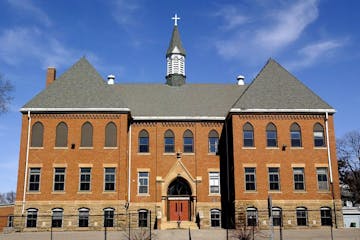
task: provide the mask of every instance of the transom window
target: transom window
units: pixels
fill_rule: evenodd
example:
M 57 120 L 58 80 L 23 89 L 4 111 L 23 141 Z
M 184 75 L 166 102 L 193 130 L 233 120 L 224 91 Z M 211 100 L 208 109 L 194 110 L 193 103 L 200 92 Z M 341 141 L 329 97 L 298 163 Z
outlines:
M 323 126 L 319 123 L 316 123 L 314 126 L 313 134 L 314 136 L 314 146 L 317 147 L 324 147 L 325 145 L 324 134 L 324 130 Z
M 294 189 L 297 190 L 305 190 L 305 186 L 304 173 L 304 168 L 295 168 L 293 169 L 294 183 Z
M 68 141 L 68 128 L 66 124 L 67 123 L 61 122 L 57 125 L 56 130 L 55 148 L 56 147 L 67 147 Z
M 43 141 L 44 127 L 42 123 L 40 122 L 35 122 L 32 127 L 31 138 L 31 142 L 30 146 L 33 147 L 43 147 Z
M 138 151 L 141 153 L 145 153 L 149 152 L 149 135 L 147 131 L 145 130 L 141 130 L 139 134 L 138 143 L 139 147 Z
M 210 213 L 211 223 L 211 227 L 220 227 L 221 225 L 221 211 L 218 209 L 211 209 Z
M 256 172 L 255 168 L 245 168 L 245 188 L 247 191 L 256 190 Z
M 116 172 L 115 168 L 105 168 L 104 171 L 105 174 L 104 179 L 104 190 L 107 191 L 114 191 L 115 189 L 115 176 L 116 176 L 115 172 Z
M 138 175 L 138 193 L 141 194 L 148 194 L 149 182 L 149 173 L 147 172 L 139 172 Z
M 307 209 L 304 207 L 297 207 L 296 209 L 297 225 L 300 226 L 307 226 Z
M 55 168 L 54 171 L 54 185 L 53 190 L 56 191 L 64 191 L 65 187 L 65 168 Z
M 87 122 L 83 124 L 81 130 L 81 147 L 92 147 L 93 145 L 93 127 L 90 122 Z
M 219 136 L 217 132 L 218 131 L 212 130 L 209 133 L 208 137 L 209 153 L 218 153 L 218 146 L 219 140 Z
M 220 194 L 220 173 L 218 172 L 210 172 L 209 175 L 209 183 L 210 193 L 213 194 Z
M 39 191 L 40 189 L 40 184 L 41 168 L 30 168 L 29 181 L 29 191 Z
M 276 127 L 273 123 L 269 123 L 266 128 L 267 143 L 267 147 L 277 147 L 277 131 Z
M 174 134 L 171 130 L 167 130 L 164 135 L 164 143 L 165 147 L 164 151 L 167 153 L 171 153 L 175 152 L 175 139 Z
M 80 191 L 90 191 L 91 183 L 91 168 L 80 168 Z
M 116 147 L 117 145 L 117 128 L 115 124 L 116 123 L 111 122 L 107 124 L 105 130 L 105 147 Z
M 279 172 L 279 168 L 270 168 L 268 169 L 269 179 L 269 189 L 272 190 L 280 190 Z
M 296 123 L 293 123 L 291 126 L 290 130 L 291 140 L 291 146 L 294 147 L 300 147 L 302 146 L 301 135 L 301 130 L 300 126 Z
M 243 127 L 243 146 L 246 147 L 254 147 L 254 131 L 253 127 L 250 123 L 246 123 Z
M 183 135 L 183 152 L 186 153 L 190 153 L 194 152 L 193 139 L 193 134 L 190 130 L 186 130 Z

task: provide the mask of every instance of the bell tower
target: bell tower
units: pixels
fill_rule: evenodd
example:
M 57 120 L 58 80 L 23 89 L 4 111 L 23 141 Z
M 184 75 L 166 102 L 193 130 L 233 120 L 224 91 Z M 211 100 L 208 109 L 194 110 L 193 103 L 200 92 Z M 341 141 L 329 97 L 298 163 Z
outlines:
M 172 18 L 174 21 L 174 26 L 169 46 L 166 53 L 167 67 L 166 84 L 170 86 L 180 86 L 185 84 L 186 75 L 185 74 L 185 60 L 186 54 L 185 50 L 182 46 L 181 40 L 177 24 L 180 19 L 177 14 Z

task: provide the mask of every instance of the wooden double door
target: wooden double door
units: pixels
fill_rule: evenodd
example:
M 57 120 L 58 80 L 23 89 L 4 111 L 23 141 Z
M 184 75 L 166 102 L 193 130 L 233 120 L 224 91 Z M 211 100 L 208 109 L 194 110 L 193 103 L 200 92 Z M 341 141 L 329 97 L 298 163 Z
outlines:
M 190 219 L 190 199 L 178 199 L 174 198 L 176 199 L 169 199 L 168 205 L 169 217 L 170 221 L 189 221 Z

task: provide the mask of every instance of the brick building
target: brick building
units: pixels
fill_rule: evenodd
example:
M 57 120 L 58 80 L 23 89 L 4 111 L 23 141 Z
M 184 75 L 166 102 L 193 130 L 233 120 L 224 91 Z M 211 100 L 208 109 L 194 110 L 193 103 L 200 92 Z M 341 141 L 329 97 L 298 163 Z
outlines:
M 175 24 L 166 57 L 167 65 L 166 84 L 118 84 L 112 75 L 105 81 L 86 59 L 82 58 L 57 79 L 55 67 L 48 69 L 45 89 L 26 104 L 22 109 L 22 126 L 14 226 L 21 230 L 45 229 L 51 226 L 66 230 L 89 229 L 100 229 L 104 226 L 115 227 L 127 222 L 124 214 L 132 212 L 136 216 L 130 224 L 138 226 L 147 226 L 154 224 L 161 229 L 172 228 L 179 221 L 186 227 L 232 227 L 243 224 L 267 228 L 269 224 L 267 213 L 268 195 L 272 198 L 274 226 L 282 222 L 288 228 L 301 226 L 318 227 L 331 224 L 331 216 L 337 215 L 336 224 L 342 227 L 340 205 L 333 119 L 334 109 L 322 100 L 271 58 L 250 85 L 245 84 L 240 75 L 237 84 L 186 84 L 185 66 L 186 52 L 182 45 L 177 25 Z

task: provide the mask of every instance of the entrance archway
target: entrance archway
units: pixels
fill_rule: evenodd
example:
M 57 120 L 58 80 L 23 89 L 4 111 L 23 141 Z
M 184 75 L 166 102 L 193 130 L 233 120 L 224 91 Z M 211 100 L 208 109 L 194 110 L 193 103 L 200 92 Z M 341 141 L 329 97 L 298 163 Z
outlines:
M 183 177 L 178 177 L 172 181 L 169 185 L 167 193 L 168 206 L 167 217 L 170 221 L 191 221 L 191 198 L 192 192 L 189 184 Z

